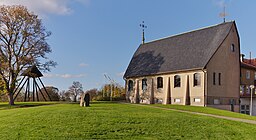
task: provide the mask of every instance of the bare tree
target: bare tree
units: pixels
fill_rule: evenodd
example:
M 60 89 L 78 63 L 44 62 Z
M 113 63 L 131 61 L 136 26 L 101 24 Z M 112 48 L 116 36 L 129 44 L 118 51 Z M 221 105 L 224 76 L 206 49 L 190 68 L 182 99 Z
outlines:
M 41 90 L 42 92 L 43 93 L 39 94 L 39 99 L 40 101 L 44 101 L 44 97 L 48 98 L 49 100 L 48 94 L 50 97 L 51 101 L 59 101 L 60 99 L 59 93 L 59 89 L 55 87 L 51 86 L 47 86 L 45 87 L 46 91 L 42 88 Z M 47 90 L 47 94 L 46 92 Z M 42 94 L 44 95 L 41 95 Z
M 25 69 L 32 65 L 36 65 L 39 69 L 49 71 L 51 66 L 55 66 L 57 64 L 46 57 L 46 54 L 51 52 L 50 47 L 46 41 L 51 33 L 46 30 L 38 16 L 31 12 L 24 6 L 0 6 L 0 76 L 4 83 L 5 92 L 8 96 L 9 104 L 14 105 L 13 93 L 16 87 L 18 77 Z
M 73 97 L 73 101 L 76 102 L 77 101 L 77 97 L 83 93 L 83 88 L 81 83 L 77 81 L 74 81 L 71 87 L 70 86 L 68 91 L 71 97 L 72 96 Z
M 93 98 L 97 97 L 99 91 L 95 88 L 93 89 L 88 90 L 84 93 L 87 94 L 87 92 L 90 96 L 90 100 L 95 99 Z

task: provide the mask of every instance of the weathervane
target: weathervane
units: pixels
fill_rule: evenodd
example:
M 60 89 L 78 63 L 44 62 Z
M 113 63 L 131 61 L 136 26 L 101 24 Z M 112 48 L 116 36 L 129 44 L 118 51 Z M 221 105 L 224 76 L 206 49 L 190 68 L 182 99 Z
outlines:
M 142 33 L 142 44 L 146 43 L 145 42 L 145 40 L 144 29 L 148 27 L 144 24 L 144 22 L 143 20 L 141 25 L 140 23 L 140 27 L 141 27 L 143 32 Z
M 223 8 L 223 12 L 220 13 L 220 17 L 222 17 L 224 21 L 225 24 L 226 16 L 228 15 L 225 10 L 226 6 L 224 4 Z

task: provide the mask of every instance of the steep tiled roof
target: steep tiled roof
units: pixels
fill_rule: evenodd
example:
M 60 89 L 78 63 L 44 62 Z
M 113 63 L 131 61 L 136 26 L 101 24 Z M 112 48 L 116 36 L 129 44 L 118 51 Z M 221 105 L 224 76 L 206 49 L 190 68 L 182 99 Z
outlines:
M 143 44 L 141 44 L 135 53 L 125 73 L 124 78 L 150 75 L 178 71 L 194 69 L 203 69 L 221 44 L 227 36 L 234 22 L 228 22 L 209 27 L 177 35 L 154 41 Z

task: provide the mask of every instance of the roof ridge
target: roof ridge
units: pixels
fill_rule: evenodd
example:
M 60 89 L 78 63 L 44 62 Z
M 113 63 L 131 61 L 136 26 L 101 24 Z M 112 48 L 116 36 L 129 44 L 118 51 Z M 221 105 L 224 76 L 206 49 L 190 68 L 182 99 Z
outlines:
M 150 42 L 146 42 L 143 44 L 142 45 L 155 42 L 170 38 L 186 34 L 201 30 L 202 30 L 215 27 L 221 25 L 235 22 L 232 20 L 232 21 L 220 23 L 221 24 L 216 24 L 208 26 L 207 26 L 200 28 L 184 32 L 178 33 L 179 34 L 174 34 L 169 36 L 157 39 L 149 41 Z
M 241 63 L 250 67 L 256 68 L 256 66 L 245 62 L 241 62 Z

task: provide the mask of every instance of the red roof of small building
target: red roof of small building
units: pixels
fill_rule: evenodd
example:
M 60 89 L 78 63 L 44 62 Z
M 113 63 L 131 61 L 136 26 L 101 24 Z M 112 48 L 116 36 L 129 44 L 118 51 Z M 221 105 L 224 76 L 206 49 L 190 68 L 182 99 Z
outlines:
M 252 59 L 243 59 L 243 63 L 244 62 L 248 64 L 252 65 L 256 67 L 256 58 Z
M 241 62 L 241 67 L 245 68 L 252 69 L 256 70 L 256 66 L 249 64 L 245 62 Z

